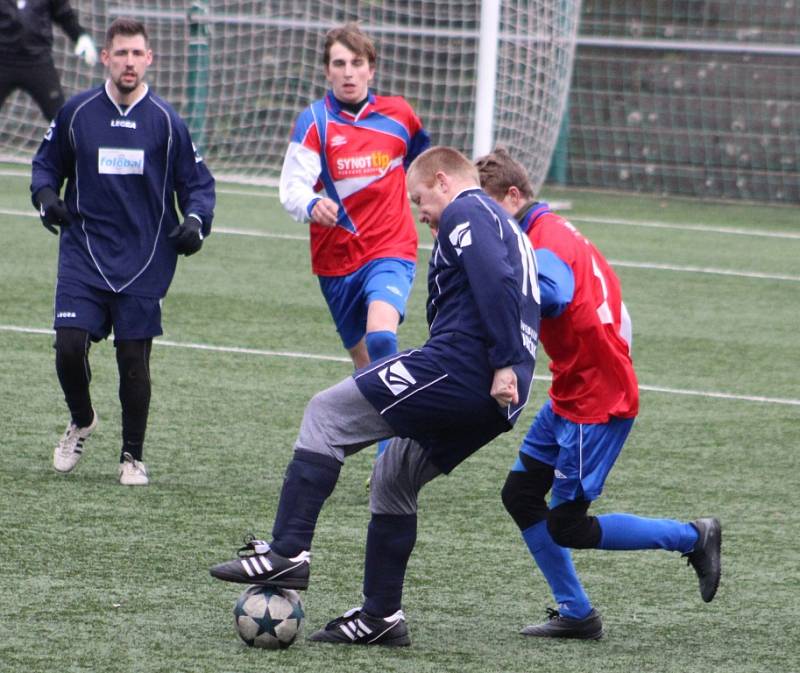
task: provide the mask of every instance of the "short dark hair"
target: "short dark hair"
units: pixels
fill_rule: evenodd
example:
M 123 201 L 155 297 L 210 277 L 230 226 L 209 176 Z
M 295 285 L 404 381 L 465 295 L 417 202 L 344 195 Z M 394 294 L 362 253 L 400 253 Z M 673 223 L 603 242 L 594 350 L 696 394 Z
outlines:
M 323 62 L 326 67 L 330 64 L 330 54 L 333 44 L 338 42 L 343 45 L 358 56 L 366 57 L 371 67 L 375 68 L 377 57 L 377 52 L 374 44 L 370 38 L 363 32 L 357 23 L 353 22 L 348 22 L 342 26 L 329 30 L 325 37 L 323 57 Z
M 107 29 L 105 40 L 105 48 L 110 48 L 112 41 L 117 35 L 130 36 L 142 35 L 149 46 L 149 38 L 147 32 L 143 23 L 135 19 L 127 17 L 121 17 L 114 20 Z
M 519 191 L 522 197 L 526 199 L 533 199 L 535 195 L 526 170 L 520 163 L 513 159 L 505 148 L 497 146 L 492 153 L 476 159 L 475 164 L 479 172 L 481 187 L 493 198 L 502 199 L 507 193 L 510 187 L 515 186 Z

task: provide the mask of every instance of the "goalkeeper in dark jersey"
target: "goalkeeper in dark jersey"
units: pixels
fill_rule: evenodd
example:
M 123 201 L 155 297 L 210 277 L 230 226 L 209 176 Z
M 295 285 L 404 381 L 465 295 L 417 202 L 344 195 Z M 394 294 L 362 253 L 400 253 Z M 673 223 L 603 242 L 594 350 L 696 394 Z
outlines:
M 75 44 L 75 54 L 83 58 L 90 68 L 97 62 L 97 50 L 91 37 L 78 21 L 77 15 L 70 5 L 69 0 L 4 0 L 0 5 L 0 109 L 8 96 L 17 88 L 26 92 L 36 101 L 47 121 L 52 120 L 65 101 L 60 79 L 53 60 L 53 35 L 52 24 L 56 23 Z
M 99 422 L 89 394 L 90 372 L 88 355 L 91 342 L 107 338 L 112 330 L 120 379 L 119 394 L 122 410 L 122 449 L 120 454 L 119 481 L 125 485 L 144 485 L 150 481 L 142 457 L 151 390 L 149 360 L 153 337 L 161 335 L 161 304 L 174 275 L 179 254 L 196 254 L 210 230 L 215 202 L 214 179 L 194 149 L 186 125 L 169 104 L 151 92 L 143 79 L 152 59 L 145 27 L 138 21 L 118 18 L 109 27 L 101 56 L 109 76 L 104 84 L 71 98 L 56 115 L 33 161 L 31 196 L 45 227 L 55 233 L 60 226 L 58 273 L 55 297 L 56 369 L 72 419 L 54 451 L 53 465 L 58 472 L 71 472 L 82 455 L 84 443 Z M 176 199 L 184 220 L 180 224 L 175 207 Z M 63 201 L 58 195 L 66 179 Z

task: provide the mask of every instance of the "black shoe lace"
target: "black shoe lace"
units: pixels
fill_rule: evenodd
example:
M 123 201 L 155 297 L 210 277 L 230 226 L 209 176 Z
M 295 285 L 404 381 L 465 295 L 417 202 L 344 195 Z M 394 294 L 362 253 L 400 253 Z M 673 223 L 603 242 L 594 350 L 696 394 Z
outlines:
M 560 619 L 561 616 L 558 610 L 550 608 L 546 608 L 547 614 L 547 619 L 550 621 Z

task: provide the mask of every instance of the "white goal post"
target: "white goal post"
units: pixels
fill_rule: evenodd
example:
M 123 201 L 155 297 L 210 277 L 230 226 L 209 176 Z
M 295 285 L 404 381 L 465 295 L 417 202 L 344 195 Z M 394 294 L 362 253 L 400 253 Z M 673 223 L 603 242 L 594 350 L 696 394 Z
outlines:
M 124 14 L 145 21 L 156 57 L 148 78 L 155 91 L 172 103 L 187 120 L 214 173 L 267 183 L 277 178 L 293 121 L 301 109 L 327 89 L 320 60 L 324 31 L 347 20 L 358 20 L 378 47 L 378 65 L 374 88 L 380 94 L 405 96 L 419 113 L 435 144 L 450 145 L 470 155 L 488 152 L 496 142 L 504 145 L 529 169 L 535 189 L 544 181 L 567 101 L 580 8 L 580 0 L 319 0 L 310 3 L 293 0 L 196 0 L 192 2 L 150 0 L 134 3 L 94 0 L 71 0 L 81 22 L 100 45 L 108 22 Z M 17 91 L 0 110 L 0 156 L 28 162 L 47 125 L 30 97 Z M 102 66 L 88 67 L 74 55 L 66 37 L 56 28 L 55 58 L 67 96 L 102 82 Z

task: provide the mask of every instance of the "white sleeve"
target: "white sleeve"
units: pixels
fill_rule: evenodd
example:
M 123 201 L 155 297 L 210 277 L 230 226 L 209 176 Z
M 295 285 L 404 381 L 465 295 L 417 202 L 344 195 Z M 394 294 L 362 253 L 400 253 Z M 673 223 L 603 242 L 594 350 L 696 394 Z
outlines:
M 321 173 L 321 163 L 319 154 L 296 142 L 290 142 L 285 155 L 280 177 L 279 190 L 279 198 L 282 205 L 292 218 L 299 222 L 304 222 L 310 220 L 307 208 L 312 199 L 319 198 L 323 194 L 313 191 Z

